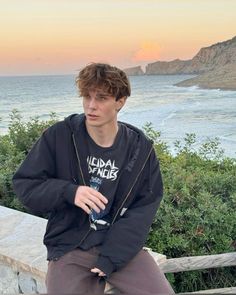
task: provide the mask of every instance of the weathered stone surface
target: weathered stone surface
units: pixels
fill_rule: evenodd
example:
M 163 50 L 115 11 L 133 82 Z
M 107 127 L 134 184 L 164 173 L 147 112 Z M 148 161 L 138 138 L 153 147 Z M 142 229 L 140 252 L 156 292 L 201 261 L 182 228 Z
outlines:
M 22 272 L 11 265 L 5 265 L 4 263 L 0 263 L 0 294 L 39 294 L 46 293 L 46 290 L 44 280 L 38 277 L 33 275 L 32 273 L 28 273 Z
M 27 272 L 35 273 L 35 275 L 43 277 L 46 270 L 46 249 L 42 242 L 46 226 L 47 220 L 4 207 L 0 206 L 0 261 L 4 262 L 9 265 L 13 265 Z
M 19 290 L 24 294 L 31 294 L 46 293 L 46 289 L 44 281 L 36 277 L 33 277 L 32 274 L 28 273 L 20 272 L 18 275 L 18 282 Z
M 4 265 L 4 264 L 0 262 L 0 293 L 3 294 L 15 294 L 19 293 L 17 271 L 14 271 L 11 266 Z

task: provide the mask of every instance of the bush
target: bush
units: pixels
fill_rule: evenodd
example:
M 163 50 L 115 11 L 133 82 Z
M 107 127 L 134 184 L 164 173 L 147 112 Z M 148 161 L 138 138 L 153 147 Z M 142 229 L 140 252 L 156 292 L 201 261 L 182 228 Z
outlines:
M 40 136 L 45 129 L 57 121 L 57 117 L 55 113 L 51 113 L 49 121 L 40 121 L 38 117 L 32 117 L 29 122 L 23 122 L 20 114 L 17 110 L 13 110 L 10 115 L 11 121 L 10 119 L 9 131 L 7 135 L 0 135 L 0 164 L 1 162 L 0 171 L 0 205 L 12 208 L 17 210 L 26 211 L 22 205 L 15 196 L 12 186 L 12 177 L 17 168 L 23 160 L 28 152 L 30 150 L 34 143 Z
M 165 254 L 169 258 L 174 258 L 191 256 L 216 254 L 235 251 L 236 245 L 236 229 L 235 225 L 236 215 L 236 169 L 235 160 L 224 157 L 224 154 L 217 139 L 209 141 L 200 146 L 198 150 L 194 149 L 196 142 L 196 136 L 193 134 L 187 134 L 184 140 L 183 144 L 176 142 L 177 155 L 174 158 L 167 153 L 158 139 L 153 138 L 154 133 L 150 131 L 146 134 L 156 142 L 156 150 L 160 160 L 164 184 L 164 197 L 160 207 L 151 228 L 147 243 L 154 251 Z M 228 287 L 234 284 L 235 280 L 235 267 L 220 269 L 213 269 L 198 271 L 193 271 L 181 273 L 169 274 L 167 276 L 175 288 L 175 292 L 189 292 L 198 290 L 224 287 Z M 159 133 L 154 134 L 160 138 Z

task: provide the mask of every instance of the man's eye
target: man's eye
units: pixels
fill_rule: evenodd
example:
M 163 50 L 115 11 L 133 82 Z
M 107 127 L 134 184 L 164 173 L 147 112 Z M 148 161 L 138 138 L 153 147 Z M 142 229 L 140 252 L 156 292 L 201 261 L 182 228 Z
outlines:
M 105 96 L 99 96 L 98 99 L 99 100 L 103 101 L 107 99 L 106 98 Z

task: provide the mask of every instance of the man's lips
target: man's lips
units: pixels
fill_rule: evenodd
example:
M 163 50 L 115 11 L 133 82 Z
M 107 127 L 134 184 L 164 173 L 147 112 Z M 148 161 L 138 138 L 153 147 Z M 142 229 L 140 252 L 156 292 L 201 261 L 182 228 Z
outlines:
M 90 118 L 98 118 L 98 116 L 93 114 L 88 114 L 86 115 Z

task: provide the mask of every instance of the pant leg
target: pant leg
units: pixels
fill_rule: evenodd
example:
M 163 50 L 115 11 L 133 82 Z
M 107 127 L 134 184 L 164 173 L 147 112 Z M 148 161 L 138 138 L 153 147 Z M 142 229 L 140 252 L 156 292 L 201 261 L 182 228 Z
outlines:
M 58 261 L 50 261 L 48 265 L 48 269 L 46 277 L 46 285 L 48 294 L 92 294 L 104 294 L 105 282 L 104 278 L 98 277 L 97 275 L 90 272 L 91 268 L 93 268 L 98 254 L 92 249 L 88 251 L 84 251 L 79 249 L 75 249 L 61 257 Z
M 113 273 L 107 281 L 120 291 L 122 293 L 129 295 L 133 294 L 138 295 L 154 295 L 164 294 L 162 295 L 175 294 L 171 286 L 163 273 L 158 266 L 155 261 L 149 253 L 145 250 L 141 250 L 126 266 L 118 271 Z

